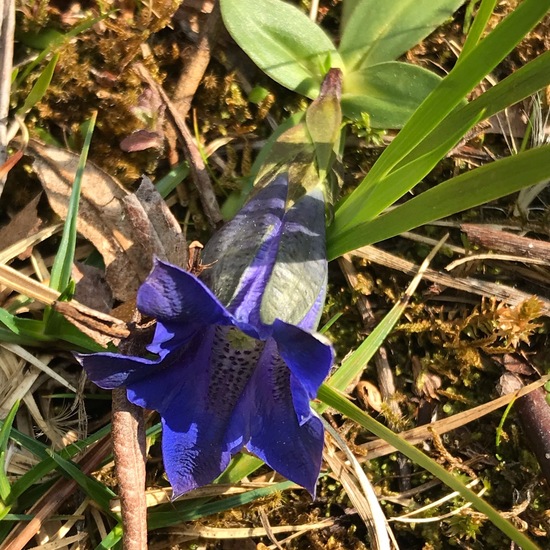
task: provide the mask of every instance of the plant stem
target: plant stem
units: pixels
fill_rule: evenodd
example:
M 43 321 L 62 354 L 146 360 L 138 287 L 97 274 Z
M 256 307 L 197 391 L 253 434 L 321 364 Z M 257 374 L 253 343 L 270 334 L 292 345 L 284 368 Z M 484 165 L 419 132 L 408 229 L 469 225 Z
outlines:
M 143 409 L 134 405 L 127 400 L 126 389 L 114 389 L 113 393 L 112 416 L 112 429 L 113 449 L 118 483 L 124 533 L 123 538 L 123 550 L 143 550 L 147 548 L 147 510 L 145 496 L 145 435 Z

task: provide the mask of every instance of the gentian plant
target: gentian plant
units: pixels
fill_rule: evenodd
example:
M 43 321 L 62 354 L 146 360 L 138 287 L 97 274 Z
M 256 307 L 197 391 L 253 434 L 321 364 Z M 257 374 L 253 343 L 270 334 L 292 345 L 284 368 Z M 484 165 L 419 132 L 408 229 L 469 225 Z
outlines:
M 327 280 L 324 179 L 311 180 L 309 189 L 289 179 L 288 173 L 278 171 L 262 185 L 236 216 L 210 239 L 204 251 L 202 271 L 198 277 L 175 266 L 157 260 L 151 274 L 139 289 L 137 303 L 140 313 L 156 319 L 155 333 L 144 357 L 107 352 L 80 356 L 80 360 L 92 381 L 104 389 L 126 388 L 128 399 L 136 405 L 158 411 L 162 418 L 164 464 L 175 498 L 185 492 L 211 482 L 222 473 L 235 453 L 246 448 L 274 469 L 314 494 L 323 450 L 323 424 L 309 405 L 331 367 L 334 355 L 331 345 L 315 332 L 324 304 Z M 315 133 L 316 112 L 327 113 L 323 106 L 337 104 L 338 73 L 331 72 L 328 80 L 335 86 L 312 104 L 309 129 Z M 311 149 L 311 163 L 326 173 L 328 155 Z
M 355 121 L 367 121 L 372 128 L 401 128 L 414 111 L 442 79 L 435 73 L 422 67 L 396 60 L 453 15 L 465 0 L 400 0 L 389 2 L 374 0 L 343 0 L 339 45 L 335 44 L 323 28 L 310 19 L 297 7 L 282 0 L 219 0 L 225 26 L 235 41 L 265 73 L 280 84 L 309 98 L 316 98 L 328 68 L 337 67 L 343 71 L 342 108 L 345 116 Z

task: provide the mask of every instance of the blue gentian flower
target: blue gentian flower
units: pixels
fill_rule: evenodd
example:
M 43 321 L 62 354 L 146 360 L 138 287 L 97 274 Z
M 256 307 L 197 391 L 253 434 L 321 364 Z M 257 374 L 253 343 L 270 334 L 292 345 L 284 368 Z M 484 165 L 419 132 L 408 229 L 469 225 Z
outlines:
M 147 348 L 149 357 L 137 357 L 111 353 L 81 355 L 79 359 L 91 379 L 103 389 L 125 387 L 131 403 L 160 412 L 163 428 L 162 444 L 164 464 L 175 498 L 185 492 L 211 482 L 226 468 L 232 455 L 245 448 L 259 457 L 275 470 L 313 493 L 320 468 L 324 436 L 322 423 L 309 406 L 333 361 L 332 347 L 313 331 L 317 325 L 325 298 L 327 269 L 325 246 L 324 200 L 321 188 L 305 193 L 291 205 L 288 199 L 288 178 L 281 174 L 259 191 L 230 222 L 214 235 L 204 250 L 201 279 L 175 266 L 156 260 L 153 270 L 138 291 L 137 305 L 140 312 L 157 320 L 154 338 Z

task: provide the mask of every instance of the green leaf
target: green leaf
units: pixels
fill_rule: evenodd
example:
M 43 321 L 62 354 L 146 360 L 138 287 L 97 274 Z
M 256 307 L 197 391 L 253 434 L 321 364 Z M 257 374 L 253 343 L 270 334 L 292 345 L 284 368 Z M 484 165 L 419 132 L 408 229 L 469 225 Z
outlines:
M 342 99 L 342 108 L 345 115 L 353 120 L 361 120 L 361 113 L 368 113 L 372 128 L 401 128 L 431 91 L 439 84 L 441 78 L 434 73 L 418 66 L 394 61 L 390 61 L 366 67 L 346 75 Z
M 116 347 L 111 344 L 108 345 L 108 349 L 106 349 L 95 341 L 89 336 L 80 331 L 77 327 L 72 324 L 62 316 L 58 316 L 55 323 L 55 326 L 48 326 L 49 335 L 55 336 L 58 339 L 71 344 L 71 351 L 75 351 L 87 353 L 94 352 L 116 351 Z
M 448 137 L 447 141 L 443 140 L 421 155 L 411 155 L 412 160 L 407 164 L 401 165 L 384 178 L 363 197 L 363 202 L 356 215 L 357 223 L 363 223 L 372 220 L 409 191 L 412 187 L 431 171 L 459 137 L 463 136 L 468 130 L 483 118 L 484 113 L 470 113 L 470 118 L 465 118 L 460 121 L 461 125 Z
M 391 204 L 415 186 L 462 137 L 471 126 L 509 106 L 518 102 L 550 84 L 550 51 L 545 53 L 519 69 L 470 103 L 456 109 L 450 114 L 423 140 L 404 158 L 395 166 L 393 170 L 383 181 L 383 185 L 377 185 L 363 196 L 361 208 L 356 218 L 356 223 L 361 224 L 372 220 Z M 330 238 L 337 237 L 337 233 L 332 226 L 329 230 Z
M 4 324 L 6 329 L 0 327 L 0 340 L 19 344 L 23 345 L 36 346 L 43 342 L 52 342 L 58 339 L 69 343 L 76 347 L 78 351 L 89 352 L 96 352 L 105 351 L 105 349 L 79 330 L 73 325 L 60 316 L 56 322 L 55 330 L 48 334 L 44 334 L 44 321 L 17 317 L 8 312 L 4 309 L 0 307 L 0 323 Z
M 121 540 L 123 535 L 123 527 L 121 523 L 118 523 L 108 534 L 94 550 L 108 550 L 116 547 Z
M 322 29 L 297 8 L 280 0 L 221 0 L 220 4 L 222 16 L 227 29 L 237 43 L 256 64 L 274 80 L 286 87 L 310 98 L 316 98 L 325 73 L 328 59 L 330 67 L 342 67 L 342 62 L 332 42 Z
M 254 472 L 264 464 L 262 460 L 252 455 L 241 453 L 232 459 L 230 463 L 223 473 L 216 479 L 214 483 L 219 484 L 232 484 L 240 481 Z
M 10 437 L 20 445 L 31 452 L 41 460 L 41 461 L 20 477 L 13 484 L 8 501 L 12 503 L 27 491 L 29 488 L 56 468 L 56 463 L 47 453 L 48 447 L 42 443 L 12 428 Z M 106 435 L 110 432 L 111 426 L 107 425 L 85 439 L 77 441 L 69 445 L 60 451 L 59 455 L 66 459 L 70 459 Z
M 113 517 L 118 517 L 110 509 L 110 500 L 116 496 L 114 492 L 109 489 L 96 479 L 86 475 L 73 463 L 63 458 L 58 454 L 47 448 L 47 453 L 58 466 L 66 473 L 69 478 L 73 479 L 92 500 L 100 506 L 103 511 Z
M 31 61 L 24 71 L 17 75 L 15 88 L 19 88 L 32 70 L 53 52 L 59 50 L 62 46 L 73 38 L 84 32 L 112 14 L 114 9 L 98 17 L 87 19 L 63 35 L 57 31 L 46 31 L 42 37 L 43 43 L 46 47 L 36 58 Z M 26 40 L 30 40 L 29 35 Z
M 342 38 L 338 49 L 348 71 L 356 71 L 362 68 L 383 62 L 395 60 L 429 34 L 452 15 L 465 0 L 394 0 L 390 1 L 370 0 L 354 0 L 348 8 L 345 0 Z
M 189 165 L 187 161 L 185 161 L 171 169 L 168 173 L 157 181 L 156 180 L 155 186 L 162 198 L 167 198 L 170 193 L 189 175 L 190 171 Z
M 51 82 L 52 77 L 60 55 L 56 53 L 45 67 L 33 86 L 22 107 L 16 112 L 19 116 L 24 117 L 42 98 L 46 92 Z
M 444 182 L 369 222 L 355 223 L 344 231 L 332 235 L 328 248 L 328 258 L 332 259 L 362 246 L 386 239 L 418 226 L 485 203 L 546 180 L 550 171 L 550 144 L 520 153 L 467 172 Z
M 320 389 L 317 397 L 325 404 L 339 411 L 349 419 L 353 420 L 378 437 L 390 444 L 418 465 L 430 472 L 450 488 L 457 492 L 478 511 L 486 515 L 491 522 L 507 536 L 515 542 L 524 550 L 540 550 L 532 541 L 517 529 L 495 509 L 463 484 L 458 477 L 450 473 L 420 450 L 411 445 L 388 428 L 357 407 L 345 396 L 324 383 Z
M 343 34 L 347 25 L 353 14 L 358 5 L 363 1 L 361 0 L 344 0 L 342 3 L 342 13 L 340 26 L 341 34 Z
M 260 104 L 268 96 L 270 92 L 267 88 L 260 86 L 255 86 L 248 94 L 248 101 L 255 104 Z
M 260 488 L 212 502 L 204 502 L 197 504 L 192 500 L 176 502 L 171 504 L 172 510 L 167 512 L 155 511 L 150 513 L 148 517 L 148 530 L 158 529 L 181 523 L 192 521 L 239 507 L 259 499 L 264 498 L 292 487 L 293 483 L 288 481 L 284 481 L 265 488 Z M 119 523 L 102 541 L 95 550 L 105 550 L 113 548 L 122 538 L 122 528 Z
M 26 46 L 39 50 L 43 50 L 49 47 L 53 44 L 62 44 L 65 35 L 57 30 L 49 28 L 47 28 L 37 32 L 17 32 L 17 40 Z
M 7 504 L 11 490 L 10 484 L 6 474 L 6 454 L 11 430 L 19 405 L 19 401 L 16 401 L 11 408 L 8 414 L 4 420 L 0 432 L 0 498 L 2 501 L 2 505 Z M 2 514 L 9 513 L 9 507 L 3 505 Z
M 443 142 L 448 143 L 448 150 L 455 146 L 462 137 L 464 121 L 477 119 L 480 121 L 489 117 L 526 98 L 549 85 L 550 85 L 550 52 L 549 50 L 520 68 L 469 103 L 456 109 L 451 113 L 394 168 L 396 170 L 417 158 L 441 146 Z M 483 113 L 483 118 L 477 118 Z M 442 155 L 446 153 L 442 150 Z
M 497 3 L 497 0 L 482 0 L 482 1 L 470 30 L 467 35 L 465 42 L 462 48 L 458 62 L 461 62 L 479 42 L 486 27 L 490 19 L 493 15 L 493 11 Z M 473 7 L 474 3 L 471 4 Z
M 70 281 L 76 243 L 77 233 L 76 229 L 82 179 L 85 167 L 94 127 L 97 114 L 96 111 L 92 116 L 81 154 L 73 185 L 64 228 L 60 244 L 51 271 L 50 287 L 55 289 L 60 292 L 64 291 Z
M 43 325 L 42 321 L 17 317 L 0 307 L 0 323 L 4 324 L 13 334 L 19 337 L 24 341 L 28 341 L 32 343 L 33 339 L 35 346 L 38 342 L 47 341 L 52 341 L 54 338 L 43 333 Z
M 268 496 L 278 492 L 283 491 L 295 485 L 293 482 L 285 481 L 267 487 L 255 489 L 241 494 L 194 506 L 188 501 L 177 501 L 171 504 L 172 511 L 164 512 L 160 511 L 150 512 L 149 517 L 148 526 L 150 530 L 167 527 L 176 523 L 192 521 L 214 514 L 229 510 Z
M 366 339 L 360 344 L 358 348 L 344 358 L 341 364 L 334 374 L 327 380 L 326 384 L 335 389 L 343 392 L 351 382 L 361 373 L 377 351 L 402 315 L 407 306 L 406 302 L 398 301 L 392 308 L 376 326 Z

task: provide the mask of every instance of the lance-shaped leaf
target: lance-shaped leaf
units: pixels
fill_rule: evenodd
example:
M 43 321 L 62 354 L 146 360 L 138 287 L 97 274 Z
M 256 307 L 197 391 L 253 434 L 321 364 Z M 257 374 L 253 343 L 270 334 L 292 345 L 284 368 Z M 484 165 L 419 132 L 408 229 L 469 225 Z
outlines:
M 344 4 L 343 31 L 342 37 L 338 50 L 344 62 L 347 71 L 356 71 L 375 64 L 395 60 L 433 31 L 447 19 L 463 4 L 465 0 L 393 0 L 389 2 L 382 2 L 378 0 L 346 0 Z
M 390 61 L 362 68 L 357 71 L 347 74 L 342 99 L 342 108 L 345 115 L 353 120 L 361 119 L 361 113 L 368 113 L 371 127 L 378 128 L 401 128 L 416 109 L 442 79 L 436 74 L 419 66 L 395 61 Z
M 221 0 L 220 4 L 222 16 L 227 29 L 237 43 L 257 65 L 273 79 L 286 87 L 310 98 L 315 98 L 318 94 L 323 77 L 330 66 L 343 67 L 340 57 L 330 39 L 325 32 L 296 7 L 280 0 Z

